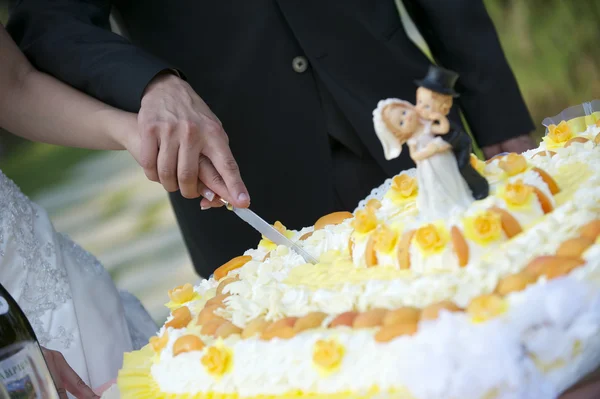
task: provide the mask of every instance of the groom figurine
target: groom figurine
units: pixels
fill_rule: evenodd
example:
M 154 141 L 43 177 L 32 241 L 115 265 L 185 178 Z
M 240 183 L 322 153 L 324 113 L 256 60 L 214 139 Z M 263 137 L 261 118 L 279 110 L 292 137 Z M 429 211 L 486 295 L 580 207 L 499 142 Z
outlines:
M 453 89 L 458 77 L 458 73 L 435 66 L 430 66 L 428 73 L 424 79 L 416 81 L 418 87 L 416 108 L 422 118 L 432 120 L 431 113 L 439 113 L 447 117 L 453 104 L 453 99 L 460 95 Z M 471 191 L 474 199 L 479 200 L 489 196 L 489 185 L 486 179 L 477 172 L 472 166 L 470 160 L 472 149 L 471 139 L 467 133 L 462 130 L 454 123 L 450 122 L 449 132 L 440 136 L 451 145 L 461 174 Z

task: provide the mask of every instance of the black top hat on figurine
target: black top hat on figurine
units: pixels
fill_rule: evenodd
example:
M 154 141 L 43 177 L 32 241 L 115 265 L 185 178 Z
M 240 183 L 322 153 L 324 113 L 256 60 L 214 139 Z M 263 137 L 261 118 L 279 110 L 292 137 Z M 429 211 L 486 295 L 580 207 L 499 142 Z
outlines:
M 427 74 L 425 78 L 415 82 L 417 85 L 441 94 L 449 95 L 453 97 L 459 97 L 459 93 L 454 90 L 454 86 L 459 76 L 457 73 L 437 66 L 430 66 Z

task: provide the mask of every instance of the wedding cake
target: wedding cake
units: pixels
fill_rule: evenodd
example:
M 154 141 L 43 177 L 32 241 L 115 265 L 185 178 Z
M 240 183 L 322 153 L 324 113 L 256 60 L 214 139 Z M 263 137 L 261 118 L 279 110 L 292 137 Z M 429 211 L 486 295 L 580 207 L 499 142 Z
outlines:
M 504 154 L 484 162 L 471 155 L 469 165 L 487 180 L 486 195 L 461 207 L 449 208 L 445 218 L 431 211 L 432 201 L 447 201 L 428 192 L 427 209 L 420 195 L 432 187 L 427 169 L 418 160 L 416 169 L 404 171 L 374 190 L 353 213 L 339 212 L 320 218 L 314 225 L 295 232 L 277 221 L 273 226 L 320 261 L 308 265 L 298 253 L 263 238 L 257 246 L 216 269 L 214 276 L 196 286 L 188 284 L 169 291 L 171 316 L 143 350 L 127 354 L 118 381 L 121 398 L 220 399 L 265 398 L 394 398 L 403 399 L 456 398 L 492 399 L 505 398 L 553 398 L 600 365 L 600 114 L 587 105 L 585 113 L 575 118 L 567 112 L 547 121 L 548 132 L 537 149 L 520 154 Z

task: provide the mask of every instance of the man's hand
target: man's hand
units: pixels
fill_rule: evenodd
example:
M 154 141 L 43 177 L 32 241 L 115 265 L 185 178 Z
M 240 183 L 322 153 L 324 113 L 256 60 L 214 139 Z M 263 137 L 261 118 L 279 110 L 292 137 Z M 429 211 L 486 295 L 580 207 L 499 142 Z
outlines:
M 247 207 L 250 202 L 249 194 L 241 178 L 238 166 L 230 150 L 228 138 L 219 120 L 204 102 L 185 81 L 172 74 L 163 74 L 156 77 L 148 86 L 143 96 L 138 121 L 140 136 L 140 162 L 149 180 L 160 182 L 169 193 L 179 190 L 185 198 L 196 198 L 204 194 L 199 191 L 198 179 L 208 188 L 237 207 Z M 203 200 L 202 204 L 205 208 L 213 198 L 206 198 L 210 201 Z M 209 205 L 218 205 L 214 201 Z
M 42 348 L 42 351 L 47 364 L 56 386 L 60 399 L 67 399 L 67 391 L 79 399 L 86 399 L 90 398 L 99 399 L 100 397 L 94 393 L 68 364 L 61 353 L 53 350 Z
M 528 135 L 523 135 L 505 141 L 501 143 L 489 146 L 481 147 L 486 159 L 489 159 L 498 154 L 505 152 L 512 152 L 521 153 L 531 149 L 536 148 L 536 144 L 534 140 Z

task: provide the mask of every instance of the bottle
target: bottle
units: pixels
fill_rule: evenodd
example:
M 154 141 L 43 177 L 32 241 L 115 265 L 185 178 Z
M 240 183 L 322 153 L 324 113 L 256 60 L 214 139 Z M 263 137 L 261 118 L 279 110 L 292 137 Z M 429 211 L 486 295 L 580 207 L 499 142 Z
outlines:
M 11 399 L 29 398 L 42 399 L 59 399 L 58 394 L 51 375 L 32 327 L 22 310 L 4 287 L 0 283 L 0 399 L 7 397 Z

